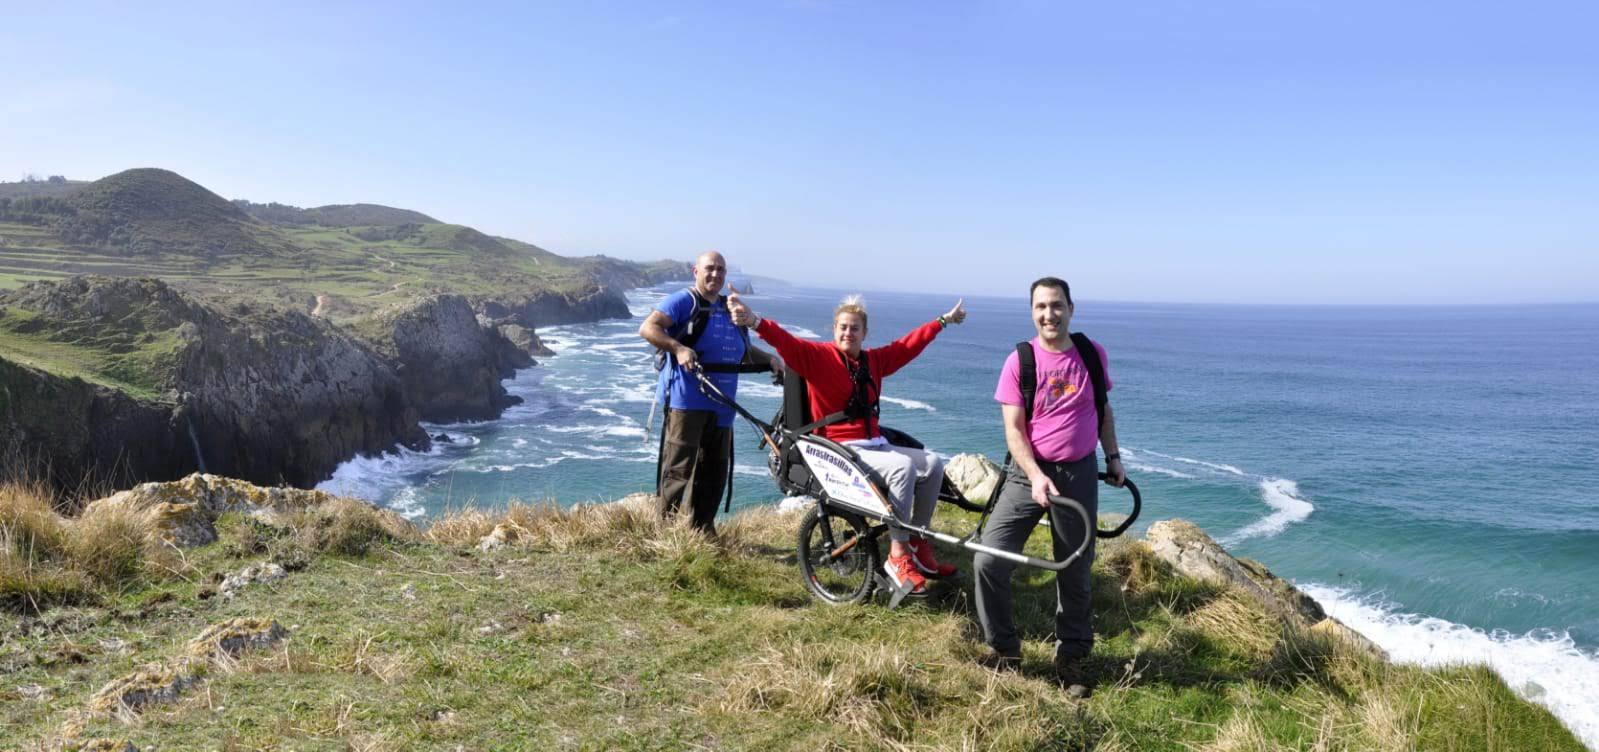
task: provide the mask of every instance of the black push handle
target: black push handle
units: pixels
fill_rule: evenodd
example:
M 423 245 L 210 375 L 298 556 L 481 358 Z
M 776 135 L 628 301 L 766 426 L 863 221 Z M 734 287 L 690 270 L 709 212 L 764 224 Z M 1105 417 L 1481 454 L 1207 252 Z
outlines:
M 1119 526 L 1112 530 L 1095 530 L 1096 537 L 1103 539 L 1114 538 L 1123 534 L 1136 522 L 1141 510 L 1141 495 L 1135 483 L 1130 479 L 1125 479 L 1122 487 L 1131 493 L 1133 505 L 1131 513 Z M 1109 480 L 1109 474 L 1102 472 L 1098 474 L 1099 480 Z

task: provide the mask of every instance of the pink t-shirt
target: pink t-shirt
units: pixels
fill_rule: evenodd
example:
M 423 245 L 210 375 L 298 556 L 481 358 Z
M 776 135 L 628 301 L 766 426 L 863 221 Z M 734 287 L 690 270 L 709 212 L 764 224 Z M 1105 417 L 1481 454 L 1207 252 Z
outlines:
M 1032 340 L 1037 375 L 1037 385 L 1032 422 L 1029 427 L 1029 438 L 1036 459 L 1051 462 L 1068 462 L 1078 460 L 1094 452 L 1098 442 L 1098 419 L 1090 376 L 1076 348 L 1069 346 L 1065 352 L 1053 353 L 1043 348 L 1038 337 Z M 1017 353 L 1012 351 L 1004 364 L 995 393 L 995 399 L 1003 404 L 1019 406 L 1023 405 Z M 1107 357 L 1103 346 L 1093 343 L 1105 368 L 1107 392 L 1111 387 Z

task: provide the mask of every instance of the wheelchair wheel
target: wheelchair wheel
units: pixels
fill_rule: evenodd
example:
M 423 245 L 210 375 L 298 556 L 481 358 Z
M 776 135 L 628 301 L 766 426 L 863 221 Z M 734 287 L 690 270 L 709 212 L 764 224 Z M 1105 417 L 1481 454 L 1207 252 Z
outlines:
M 798 535 L 798 561 L 807 587 L 816 597 L 830 604 L 856 603 L 866 600 L 873 590 L 880 557 L 876 539 L 868 534 L 869 526 L 860 516 L 837 509 L 828 509 L 819 504 L 810 509 L 802 520 Z

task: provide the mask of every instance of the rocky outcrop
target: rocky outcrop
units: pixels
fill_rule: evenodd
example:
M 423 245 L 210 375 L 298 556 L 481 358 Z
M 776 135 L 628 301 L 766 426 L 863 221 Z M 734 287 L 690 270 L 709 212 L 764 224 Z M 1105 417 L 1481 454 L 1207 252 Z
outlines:
M 243 480 L 215 475 L 196 473 L 176 481 L 145 483 L 89 503 L 83 514 L 91 515 L 99 505 L 121 506 L 140 512 L 176 507 L 186 509 L 186 516 L 204 521 L 191 523 L 209 525 L 220 515 L 231 512 L 246 514 L 272 525 L 280 524 L 284 515 L 334 505 L 340 497 L 321 491 L 278 486 L 258 486 Z M 391 510 L 373 507 L 374 511 L 386 517 L 394 526 L 403 527 L 409 524 Z M 178 540 L 172 541 L 179 545 L 190 545 Z M 214 530 L 210 537 L 215 540 Z
M 978 503 L 984 503 L 989 499 L 1000 476 L 1001 468 L 985 456 L 978 454 L 962 453 L 952 458 L 945 464 L 945 475 L 951 482 L 968 500 Z
M 533 357 L 545 357 L 552 356 L 556 353 L 543 344 L 534 330 L 514 323 L 509 323 L 498 326 L 498 331 L 522 351 Z
M 1317 602 L 1286 581 L 1275 576 L 1261 562 L 1233 557 L 1198 527 L 1184 520 L 1162 520 L 1151 525 L 1146 535 L 1146 542 L 1150 549 L 1177 572 L 1189 577 L 1230 587 L 1252 596 L 1278 617 L 1343 641 L 1367 653 L 1386 658 L 1385 652 L 1371 641 L 1327 614 Z
M 58 489 L 74 489 L 89 478 L 119 484 L 146 477 L 174 477 L 195 469 L 193 452 L 179 443 L 179 433 L 173 429 L 170 407 L 132 398 L 123 391 L 51 373 L 0 358 L 0 458 L 40 474 Z
M 56 485 L 69 488 L 84 478 L 121 483 L 152 478 L 175 478 L 201 469 L 264 483 L 315 484 L 351 455 L 382 451 L 399 443 L 422 448 L 428 441 L 395 370 L 368 347 L 325 322 L 300 313 L 240 304 L 214 305 L 186 295 L 157 280 L 77 277 L 56 283 L 36 283 L 0 296 L 0 307 L 20 311 L 6 325 L 14 335 L 71 350 L 84 376 L 72 377 L 0 360 L 0 428 L 22 451 L 48 461 Z
M 380 314 L 371 325 L 362 327 L 373 345 L 394 363 L 408 404 L 416 405 L 425 420 L 437 422 L 493 419 L 505 408 L 521 400 L 508 394 L 500 382 L 531 362 L 531 358 L 497 330 L 482 326 L 465 297 L 441 294 Z
M 214 661 L 226 662 L 238 658 L 244 651 L 271 647 L 288 637 L 289 632 L 274 620 L 257 618 L 236 618 L 210 626 L 186 645 L 181 655 L 164 662 L 149 664 L 134 672 L 109 682 L 91 697 L 88 704 L 89 712 L 96 715 L 136 713 L 152 705 L 176 701 L 187 690 L 203 682 L 206 676 L 206 665 Z
M 1143 541 L 1154 554 L 1182 575 L 1236 589 L 1262 603 L 1272 615 L 1306 629 L 1332 637 L 1370 654 L 1386 658 L 1385 652 L 1371 641 L 1327 614 L 1316 601 L 1254 560 L 1234 557 L 1197 526 L 1184 520 L 1162 520 L 1151 524 Z M 985 502 L 999 477 L 1000 468 L 982 455 L 961 454 L 946 462 L 946 476 L 970 501 Z M 1103 530 L 1115 517 L 1115 525 L 1120 523 L 1122 516 L 1101 514 L 1098 526 Z
M 542 290 L 522 296 L 474 299 L 473 306 L 477 312 L 498 323 L 512 323 L 531 329 L 538 327 L 597 321 L 609 318 L 629 318 L 631 314 L 621 289 L 601 285 L 576 291 Z

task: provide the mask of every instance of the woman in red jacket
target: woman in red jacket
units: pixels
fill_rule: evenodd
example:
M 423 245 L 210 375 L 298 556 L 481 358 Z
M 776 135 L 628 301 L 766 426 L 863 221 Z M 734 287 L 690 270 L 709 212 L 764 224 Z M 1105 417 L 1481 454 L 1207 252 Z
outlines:
M 960 301 L 947 313 L 915 329 L 886 346 L 863 350 L 861 346 L 867 334 L 867 312 L 860 296 L 849 296 L 835 309 L 832 344 L 795 338 L 772 320 L 759 317 L 735 295 L 728 299 L 735 323 L 751 328 L 775 348 L 784 362 L 807 381 L 812 414 L 819 417 L 843 411 L 849 418 L 818 429 L 820 436 L 852 447 L 886 482 L 896 517 L 924 529 L 930 523 L 943 477 L 943 461 L 936 455 L 922 450 L 890 445 L 877 426 L 882 379 L 898 371 L 921 353 L 946 326 L 963 322 L 966 314 Z M 891 529 L 890 556 L 883 566 L 896 585 L 912 594 L 925 594 L 925 576 L 944 577 L 954 574 L 956 567 L 937 562 L 930 541 L 901 529 Z

